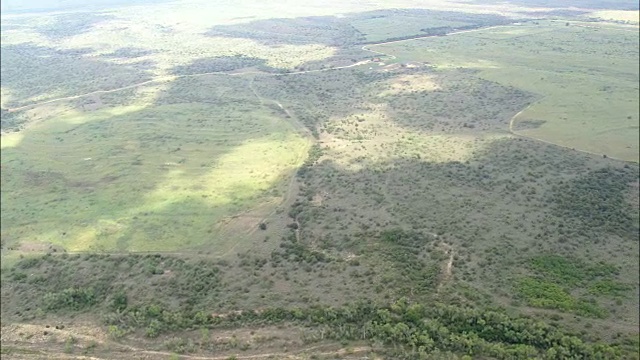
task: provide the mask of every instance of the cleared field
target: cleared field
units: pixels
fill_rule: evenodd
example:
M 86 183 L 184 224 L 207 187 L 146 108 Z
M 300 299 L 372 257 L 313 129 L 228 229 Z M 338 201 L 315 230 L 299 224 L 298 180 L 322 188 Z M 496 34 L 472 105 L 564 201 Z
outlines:
M 640 11 L 636 11 L 630 10 L 626 11 L 624 10 L 605 10 L 591 13 L 587 16 L 600 19 L 607 21 L 622 22 L 624 23 L 635 24 L 640 23 Z
M 430 19 L 429 18 L 406 15 L 407 16 L 397 15 L 396 16 L 378 17 L 353 21 L 350 24 L 363 34 L 364 34 L 367 41 L 379 41 L 394 38 L 412 35 L 417 35 L 424 34 L 423 29 L 443 27 L 454 27 L 468 25 L 469 23 L 465 22 L 434 18 Z
M 518 115 L 512 125 L 517 133 L 568 147 L 638 162 L 638 101 L 639 97 L 638 78 L 638 32 L 619 30 L 607 28 L 596 29 L 583 27 L 578 23 L 571 23 L 569 27 L 563 22 L 539 22 L 463 33 L 452 36 L 409 41 L 377 46 L 372 49 L 398 56 L 399 60 L 421 60 L 432 64 L 439 68 L 466 68 L 476 70 L 480 77 L 536 94 L 540 97 L 538 101 Z
M 249 221 L 241 233 L 226 234 L 221 220 L 265 204 L 257 216 L 264 216 L 282 201 L 287 189 L 288 179 L 306 154 L 307 142 L 279 111 L 262 104 L 248 88 L 248 79 L 237 79 L 221 76 L 213 76 L 209 79 L 186 79 L 177 81 L 164 90 L 158 89 L 155 104 L 139 99 L 131 105 L 102 104 L 102 108 L 84 111 L 68 110 L 21 132 L 19 138 L 3 137 L 2 202 L 2 241 L 9 247 L 33 244 L 50 244 L 72 251 L 168 251 L 205 245 L 213 253 L 223 253 L 233 247 L 237 238 L 257 227 L 259 219 Z M 198 94 L 206 94 L 208 102 L 193 103 Z M 180 91 L 181 87 L 193 87 L 197 92 Z

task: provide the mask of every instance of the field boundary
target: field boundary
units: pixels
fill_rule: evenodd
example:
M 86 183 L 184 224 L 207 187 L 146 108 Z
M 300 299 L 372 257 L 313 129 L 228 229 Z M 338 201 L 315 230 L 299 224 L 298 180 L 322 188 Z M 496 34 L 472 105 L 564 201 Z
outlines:
M 632 164 L 637 164 L 638 162 L 631 160 L 627 160 L 604 154 L 597 153 L 586 150 L 579 149 L 572 147 L 556 143 L 546 140 L 538 138 L 532 136 L 524 135 L 520 134 L 513 130 L 513 126 L 517 117 L 521 115 L 532 106 L 537 104 L 546 98 L 543 98 L 528 105 L 513 116 L 510 120 L 508 129 L 509 133 L 515 136 L 528 139 L 538 141 L 547 144 L 552 145 L 582 153 L 598 156 L 604 157 L 605 156 L 609 159 Z
M 515 136 L 541 142 L 546 144 L 553 145 L 567 149 L 587 154 L 599 156 L 605 156 L 609 159 L 634 164 L 638 164 L 638 161 L 627 160 L 604 154 L 597 153 L 586 150 L 583 150 L 542 139 L 531 136 L 523 135 L 518 133 L 513 130 L 514 120 L 532 106 L 542 101 L 545 97 L 534 102 L 528 105 L 516 114 L 510 119 L 508 130 L 509 133 Z M 444 36 L 446 36 L 478 31 L 507 26 L 510 25 L 499 25 L 497 26 L 493 26 L 468 30 L 465 30 L 449 33 Z M 416 38 L 406 39 L 374 44 L 369 45 L 381 45 L 401 42 L 414 40 L 418 40 L 430 37 L 434 37 L 433 35 Z M 388 56 L 395 59 L 398 58 L 394 55 L 373 50 L 367 49 L 365 44 L 362 49 L 366 51 L 370 51 L 379 54 Z M 583 27 L 590 27 L 588 26 L 580 26 Z
M 288 75 L 294 75 L 344 69 L 362 65 L 372 62 L 371 60 L 365 60 L 349 65 L 320 69 L 299 71 L 293 72 L 271 73 L 256 71 L 249 71 L 233 73 L 229 72 L 210 72 L 194 74 L 178 75 L 171 75 L 148 80 L 142 82 L 108 90 L 98 90 L 82 94 L 52 99 L 40 102 L 7 109 L 10 112 L 24 110 L 60 101 L 71 100 L 81 98 L 87 96 L 115 92 L 135 88 L 144 85 L 159 82 L 176 80 L 180 78 L 195 77 L 210 75 L 225 75 L 230 76 L 253 75 L 275 76 Z M 366 44 L 360 49 L 376 54 L 389 56 L 392 60 L 397 58 L 393 55 L 368 49 L 371 46 L 382 45 L 407 41 L 434 37 L 447 36 L 496 28 L 508 26 L 513 24 L 506 24 L 504 25 L 497 25 L 472 29 L 455 31 L 441 35 L 427 35 L 406 39 L 387 41 Z
M 41 102 L 8 109 L 9 112 L 13 112 L 35 108 L 40 106 L 57 102 L 82 98 L 88 96 L 107 93 L 111 93 L 134 88 L 153 83 L 176 80 L 180 78 L 197 77 L 211 75 L 220 75 L 233 76 L 252 75 L 273 76 L 294 75 L 328 71 L 344 69 L 367 64 L 373 62 L 370 60 L 365 60 L 349 65 L 322 69 L 280 73 L 268 73 L 256 71 L 239 72 L 235 73 L 223 72 L 211 72 L 195 74 L 167 76 L 149 80 L 143 82 L 109 90 L 99 90 L 87 93 L 72 96 L 56 98 Z M 382 45 L 417 40 L 434 37 L 448 36 L 509 26 L 513 24 L 505 24 L 478 28 L 474 29 L 456 31 L 442 35 L 428 35 L 406 39 L 397 40 L 368 44 L 362 46 L 361 50 L 370 52 L 374 54 L 388 56 L 390 60 L 397 59 L 395 55 L 374 50 L 368 48 L 372 46 Z M 508 131 L 513 135 L 576 151 L 587 154 L 601 156 L 605 156 L 610 159 L 623 162 L 637 164 L 637 161 L 622 159 L 604 154 L 574 148 L 531 136 L 523 135 L 518 133 L 513 130 L 513 125 L 516 118 L 533 105 L 542 101 L 538 101 L 529 105 L 513 116 L 510 121 Z M 291 117 L 290 113 L 278 101 L 270 100 L 280 107 L 285 113 Z M 253 78 L 249 86 L 258 99 L 263 100 L 252 87 Z M 575 25 L 586 28 L 596 28 L 598 27 L 583 25 Z M 3 131 L 2 134 L 16 133 Z M 300 124 L 296 122 L 296 128 Z M 16 132 L 24 130 L 24 128 Z
M 166 81 L 173 81 L 181 78 L 196 77 L 211 75 L 220 75 L 233 76 L 252 75 L 275 76 L 292 75 L 338 70 L 363 65 L 372 61 L 366 60 L 349 65 L 323 69 L 301 71 L 282 73 L 270 73 L 255 71 L 239 72 L 235 73 L 225 72 L 212 72 L 183 75 L 176 75 L 160 77 L 142 82 L 118 88 L 106 90 L 99 90 L 82 94 L 52 99 L 40 102 L 7 109 L 8 112 L 14 112 L 38 107 L 44 105 L 57 102 L 78 99 L 88 96 L 116 92 L 139 87 L 144 85 Z

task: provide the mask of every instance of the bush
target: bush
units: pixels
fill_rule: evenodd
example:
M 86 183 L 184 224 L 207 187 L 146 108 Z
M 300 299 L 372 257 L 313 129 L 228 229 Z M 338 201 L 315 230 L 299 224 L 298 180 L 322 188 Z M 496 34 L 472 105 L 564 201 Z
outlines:
M 114 296 L 111 303 L 111 308 L 114 310 L 118 311 L 122 311 L 126 308 L 128 303 L 128 299 L 126 293 L 123 291 L 118 291 Z
M 529 277 L 520 279 L 516 286 L 516 290 L 520 296 L 524 298 L 530 306 L 555 309 L 572 312 L 585 316 L 598 317 L 602 318 L 606 316 L 606 312 L 595 303 L 576 299 L 564 289 L 557 284 L 547 281 Z
M 589 287 L 589 292 L 594 295 L 604 295 L 617 297 L 628 291 L 632 290 L 632 287 L 626 284 L 607 279 L 596 282 Z
M 43 301 L 47 310 L 60 310 L 62 309 L 79 310 L 96 304 L 96 298 L 94 290 L 91 288 L 68 288 L 61 292 L 55 293 L 49 293 L 44 296 Z

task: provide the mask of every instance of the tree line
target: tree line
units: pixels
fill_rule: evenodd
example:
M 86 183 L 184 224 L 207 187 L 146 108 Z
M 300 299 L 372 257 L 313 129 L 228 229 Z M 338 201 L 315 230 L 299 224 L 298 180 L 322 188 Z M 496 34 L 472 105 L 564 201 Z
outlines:
M 637 354 L 619 345 L 586 342 L 578 337 L 546 323 L 523 317 L 511 317 L 499 311 L 474 309 L 440 304 L 428 304 L 412 303 L 403 298 L 391 304 L 383 305 L 362 302 L 340 307 L 316 306 L 305 308 L 272 308 L 260 310 L 238 311 L 216 316 L 199 312 L 189 313 L 169 311 L 158 305 L 136 307 L 112 314 L 107 319 L 107 324 L 121 328 L 132 328 L 144 325 L 147 336 L 154 337 L 164 331 L 205 328 L 231 328 L 289 323 L 299 324 L 312 330 L 305 340 L 310 341 L 334 340 L 347 341 L 366 341 L 385 345 L 386 352 L 398 359 L 428 359 L 430 353 L 446 351 L 466 356 L 477 356 L 501 359 L 528 359 L 534 357 L 544 359 L 606 359 L 637 358 Z

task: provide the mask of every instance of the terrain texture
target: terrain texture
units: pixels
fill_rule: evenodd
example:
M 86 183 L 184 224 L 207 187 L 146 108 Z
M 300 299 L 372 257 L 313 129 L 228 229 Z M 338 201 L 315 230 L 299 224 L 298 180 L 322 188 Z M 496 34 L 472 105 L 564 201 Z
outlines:
M 3 0 L 1 22 L 1 284 L 1 357 L 13 359 L 639 359 L 639 96 L 638 5 L 629 1 L 554 2 L 531 0 L 504 2 L 401 1 L 279 2 L 134 1 L 101 0 L 86 6 L 74 0 L 60 2 Z

